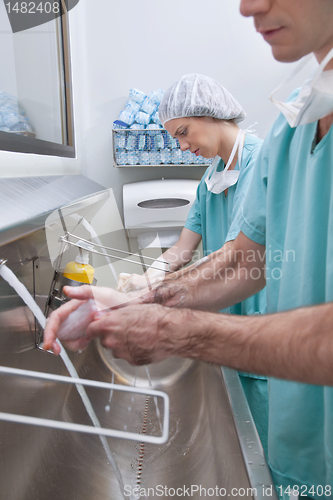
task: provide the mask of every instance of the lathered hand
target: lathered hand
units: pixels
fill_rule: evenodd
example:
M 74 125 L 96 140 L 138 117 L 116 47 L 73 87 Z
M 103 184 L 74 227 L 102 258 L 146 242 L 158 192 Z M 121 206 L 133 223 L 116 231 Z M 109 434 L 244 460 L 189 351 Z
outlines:
M 170 308 L 155 304 L 143 304 L 139 305 L 130 305 L 126 307 L 106 312 L 95 313 L 95 319 L 87 329 L 88 338 L 99 337 L 103 347 L 111 349 L 115 357 L 124 359 L 133 365 L 142 365 L 157 362 L 171 356 L 186 356 L 189 345 L 189 340 L 186 316 L 191 315 L 192 311 Z
M 60 354 L 60 347 L 56 340 L 59 335 L 59 330 L 61 339 L 69 349 L 74 350 L 82 349 L 88 345 L 89 341 L 86 336 L 86 330 L 81 328 L 76 329 L 76 333 L 81 332 L 82 338 L 79 334 L 74 336 L 70 333 L 66 334 L 67 328 L 62 328 L 70 321 L 69 317 L 72 313 L 77 315 L 77 309 L 89 300 L 94 300 L 97 310 L 101 311 L 114 308 L 121 307 L 132 301 L 139 301 L 138 295 L 121 293 L 109 288 L 85 286 L 79 287 L 64 287 L 64 292 L 69 298 L 73 299 L 53 312 L 48 319 L 44 333 L 44 340 L 43 347 L 46 351 L 52 349 L 55 354 Z M 87 324 L 94 319 L 93 310 L 87 319 Z M 63 336 L 60 332 L 63 329 Z

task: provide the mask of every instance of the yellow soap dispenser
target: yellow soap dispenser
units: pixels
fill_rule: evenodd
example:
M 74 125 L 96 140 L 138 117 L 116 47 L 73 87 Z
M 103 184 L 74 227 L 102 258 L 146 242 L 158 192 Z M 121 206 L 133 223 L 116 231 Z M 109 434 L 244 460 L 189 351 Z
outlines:
M 79 247 L 79 252 L 76 257 L 74 261 L 69 262 L 66 266 L 64 271 L 63 276 L 71 280 L 79 282 L 88 284 L 92 284 L 94 277 L 94 269 L 89 263 L 89 250 L 93 248 L 93 247 L 84 242 L 80 240 L 76 243 Z

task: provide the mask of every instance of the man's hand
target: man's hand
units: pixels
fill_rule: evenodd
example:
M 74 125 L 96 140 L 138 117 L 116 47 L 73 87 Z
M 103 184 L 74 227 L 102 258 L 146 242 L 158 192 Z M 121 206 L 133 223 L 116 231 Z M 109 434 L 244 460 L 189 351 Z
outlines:
M 67 319 L 69 315 L 77 309 L 83 302 L 79 300 L 72 300 L 59 308 L 52 313 L 47 320 L 46 326 L 44 331 L 43 342 L 43 350 L 53 350 L 54 354 L 59 355 L 61 349 L 60 345 L 56 341 L 57 337 L 57 333 L 61 324 Z M 74 341 L 70 342 L 69 348 L 73 350 L 78 350 L 85 347 L 85 345 L 78 344 L 81 339 Z
M 176 310 L 164 307 L 157 304 L 131 305 L 106 312 L 95 313 L 95 320 L 91 322 L 86 332 L 89 338 L 99 337 L 103 346 L 112 350 L 115 357 L 123 358 L 133 365 L 141 365 L 158 362 L 168 357 L 176 355 L 181 349 L 184 336 L 180 332 L 184 330 L 182 318 L 187 314 L 184 310 Z
M 112 289 L 101 287 L 92 287 L 88 285 L 84 285 L 79 287 L 64 287 L 63 291 L 69 298 L 73 299 L 56 310 L 52 312 L 47 321 L 44 333 L 43 349 L 48 350 L 52 349 L 55 354 L 59 354 L 61 349 L 59 345 L 56 341 L 58 331 L 60 327 L 70 314 L 80 307 L 84 302 L 90 299 L 94 300 L 99 311 L 107 310 L 122 307 L 130 302 L 136 303 L 140 302 L 140 294 L 136 293 L 123 294 Z M 64 342 L 67 347 L 72 350 L 80 350 L 88 346 L 89 339 L 85 337 L 75 340 L 68 340 Z

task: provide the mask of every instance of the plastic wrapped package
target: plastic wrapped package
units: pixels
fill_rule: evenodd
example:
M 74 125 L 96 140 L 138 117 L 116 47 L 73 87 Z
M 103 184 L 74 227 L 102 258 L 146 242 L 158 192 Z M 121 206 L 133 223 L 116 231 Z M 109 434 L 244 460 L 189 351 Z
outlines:
M 0 92 L 0 128 L 2 131 L 20 133 L 30 134 L 34 134 L 34 129 L 28 118 L 24 109 L 20 106 L 16 97 L 6 92 Z
M 155 123 L 161 126 L 162 127 L 161 121 L 160 121 L 158 113 L 158 110 L 156 110 L 151 116 L 151 120 Z
M 136 114 L 134 114 L 130 111 L 123 109 L 119 115 L 118 119 L 128 125 L 132 125 L 134 123 Z
M 171 163 L 175 164 L 179 164 L 182 163 L 182 153 L 180 149 L 173 149 L 171 153 Z
M 160 151 L 161 163 L 164 164 L 170 164 L 171 162 L 171 153 L 169 149 L 163 149 Z
M 138 141 L 138 149 L 140 150 L 144 150 L 146 147 L 146 135 L 143 134 L 139 136 Z
M 139 153 L 139 163 L 142 165 L 149 165 L 150 163 L 150 155 L 148 151 L 143 151 Z
M 130 127 L 130 129 L 138 130 L 143 129 L 145 129 L 145 126 L 143 124 L 133 123 Z
M 160 150 L 164 148 L 164 142 L 163 138 L 161 134 L 156 134 L 154 137 L 154 150 Z
M 135 119 L 135 121 L 140 124 L 147 125 L 149 124 L 150 120 L 150 115 L 144 112 L 140 111 L 136 114 Z
M 135 151 L 131 151 L 127 153 L 127 164 L 132 165 L 136 165 L 140 163 L 139 160 L 139 153 Z
M 161 155 L 159 151 L 151 151 L 150 154 L 150 164 L 153 165 L 159 165 L 161 162 Z
M 151 115 L 156 111 L 157 105 L 155 102 L 146 97 L 141 107 L 141 110 L 149 115 Z
M 146 97 L 147 97 L 145 93 L 139 90 L 134 88 L 135 89 L 130 89 L 130 93 L 129 94 L 130 100 L 131 100 L 137 103 L 141 106 Z
M 129 151 L 133 151 L 137 149 L 138 141 L 138 137 L 135 135 L 129 135 L 127 138 L 126 146 L 126 150 Z
M 127 154 L 125 150 L 121 150 L 117 152 L 116 153 L 116 159 L 118 164 L 121 165 L 126 165 L 127 163 Z
M 181 160 L 184 165 L 185 164 L 194 164 L 196 157 L 195 155 L 188 150 L 183 152 L 182 151 Z
M 115 142 L 115 145 L 116 149 L 125 149 L 126 145 L 126 138 L 125 134 L 119 134 L 114 137 Z
M 168 132 L 168 147 L 172 148 L 170 149 L 175 149 L 179 148 L 179 143 L 177 139 L 174 139 Z
M 151 130 L 158 130 L 162 128 L 162 126 L 161 128 L 158 124 L 154 123 L 151 123 L 147 125 L 146 129 Z
M 159 105 L 162 99 L 164 94 L 164 90 L 162 89 L 156 89 L 158 90 L 151 91 L 148 97 L 152 101 L 157 105 Z

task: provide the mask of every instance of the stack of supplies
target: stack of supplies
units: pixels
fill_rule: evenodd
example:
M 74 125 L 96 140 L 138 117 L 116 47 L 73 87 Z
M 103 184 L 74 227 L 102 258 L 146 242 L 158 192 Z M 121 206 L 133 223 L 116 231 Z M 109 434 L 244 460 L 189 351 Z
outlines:
M 163 127 L 158 116 L 158 109 L 164 93 L 162 89 L 154 90 L 147 95 L 143 92 L 137 89 L 131 89 L 128 100 L 125 107 L 120 113 L 118 119 L 113 122 L 113 144 L 115 164 L 120 166 L 125 165 L 190 165 L 197 164 L 206 165 L 212 162 L 187 151 L 182 152 L 178 140 L 173 138 Z
M 34 130 L 23 108 L 20 106 L 16 97 L 6 92 L 0 92 L 0 131 L 17 133 L 20 134 L 35 137 Z

